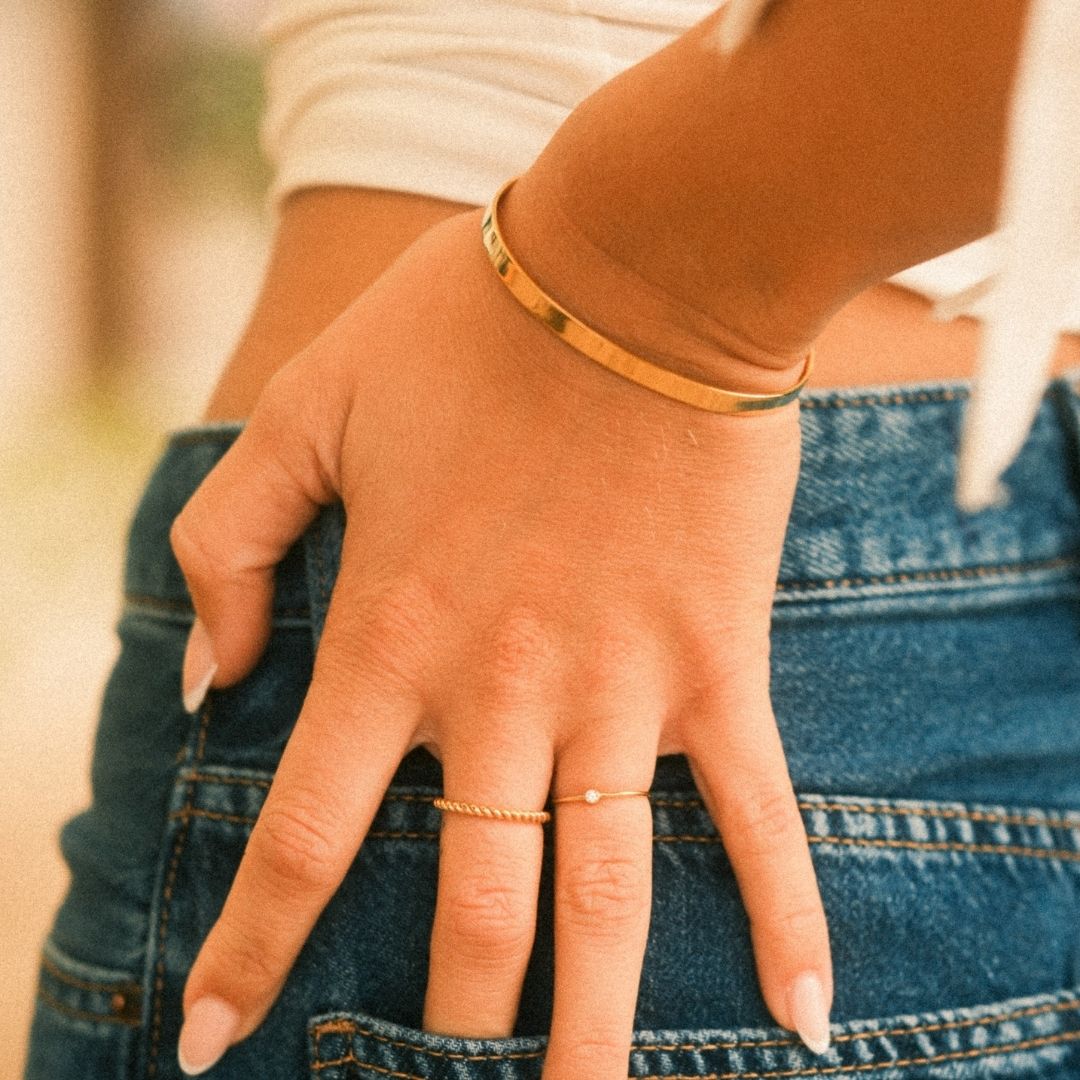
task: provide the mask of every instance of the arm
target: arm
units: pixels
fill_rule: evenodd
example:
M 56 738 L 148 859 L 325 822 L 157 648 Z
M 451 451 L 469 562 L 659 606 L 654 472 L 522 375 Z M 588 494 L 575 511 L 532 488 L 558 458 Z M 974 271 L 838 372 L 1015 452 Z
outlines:
M 990 231 L 998 201 L 1007 107 L 1027 5 L 1021 0 L 981 0 L 945 5 L 929 0 L 882 4 L 785 0 L 771 9 L 753 37 L 728 56 L 709 44 L 722 11 L 605 85 L 576 108 L 535 163 L 505 197 L 500 216 L 511 247 L 538 283 L 585 321 L 663 363 L 686 357 L 687 374 L 743 376 L 720 353 L 731 351 L 764 366 L 790 368 L 836 310 L 867 286 Z M 780 389 L 791 376 L 787 369 L 767 387 Z

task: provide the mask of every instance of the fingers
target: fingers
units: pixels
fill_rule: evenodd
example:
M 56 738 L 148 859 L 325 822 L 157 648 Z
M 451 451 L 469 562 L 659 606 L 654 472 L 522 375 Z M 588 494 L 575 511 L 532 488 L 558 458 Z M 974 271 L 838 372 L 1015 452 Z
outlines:
M 251 1034 L 269 1009 L 310 930 L 349 867 L 418 724 L 422 711 L 421 702 L 399 674 L 378 661 L 381 652 L 368 642 L 384 638 L 391 620 L 385 600 L 371 606 L 362 624 L 340 612 L 357 610 L 349 605 L 349 577 L 339 581 L 318 655 L 313 683 L 256 824 L 223 909 L 196 960 L 184 991 L 186 1022 L 180 1045 L 182 1060 L 215 1060 L 230 1044 Z M 232 1023 L 222 1021 L 222 1004 L 232 1011 Z M 206 1001 L 216 1003 L 208 1013 L 200 1003 Z
M 649 798 L 637 796 L 557 804 L 555 812 L 555 992 L 551 1033 L 544 1066 L 544 1080 L 571 1080 L 585 1076 L 598 1080 L 626 1080 L 634 1019 L 652 903 L 652 818 Z M 649 790 L 655 766 L 655 745 L 645 746 L 617 731 L 615 739 L 594 737 L 566 750 L 558 760 L 555 796 L 581 794 L 592 787 L 602 791 Z
M 333 437 L 334 416 L 322 416 L 314 426 L 302 422 L 311 392 L 297 373 L 311 373 L 311 365 L 301 369 L 292 363 L 274 377 L 238 438 L 200 485 L 173 523 L 170 539 L 193 600 L 198 619 L 189 642 L 184 665 L 184 702 L 193 712 L 210 683 L 227 686 L 245 675 L 258 659 L 268 638 L 274 568 L 322 505 L 334 499 L 334 486 L 321 464 L 319 441 Z
M 469 1037 L 500 1037 L 512 1034 L 526 969 L 533 945 L 545 830 L 539 823 L 484 818 L 446 811 L 441 826 L 438 894 L 431 943 L 430 971 L 423 1020 L 424 1030 Z M 551 747 L 534 735 L 544 729 L 547 717 L 540 717 L 530 725 L 527 715 L 510 725 L 490 716 L 478 716 L 469 729 L 490 735 L 470 742 L 468 748 L 443 747 L 444 792 L 447 798 L 502 808 L 540 810 L 545 804 L 551 781 Z
M 828 1015 L 833 989 L 828 930 L 803 822 L 787 769 L 784 752 L 766 690 L 757 688 L 716 707 L 711 716 L 697 716 L 694 730 L 698 734 L 687 750 L 691 771 L 719 831 L 736 876 L 749 918 L 759 980 L 769 1010 L 782 1026 L 796 1030 L 809 1048 L 822 1053 L 829 1043 Z

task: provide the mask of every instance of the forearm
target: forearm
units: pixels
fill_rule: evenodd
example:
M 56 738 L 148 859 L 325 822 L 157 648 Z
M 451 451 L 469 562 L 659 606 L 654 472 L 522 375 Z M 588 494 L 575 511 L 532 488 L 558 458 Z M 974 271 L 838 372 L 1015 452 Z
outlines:
M 867 2 L 863 0 L 778 0 L 750 41 L 728 57 L 702 44 L 720 16 L 712 16 L 652 56 L 617 76 L 576 108 L 532 167 L 505 197 L 501 216 L 507 240 L 527 271 L 576 314 L 655 357 L 684 357 L 688 368 L 708 371 L 710 347 L 779 367 L 795 362 L 837 309 L 868 286 L 902 269 L 977 238 L 993 228 L 1002 169 L 1007 110 L 1027 5 L 1025 0 Z

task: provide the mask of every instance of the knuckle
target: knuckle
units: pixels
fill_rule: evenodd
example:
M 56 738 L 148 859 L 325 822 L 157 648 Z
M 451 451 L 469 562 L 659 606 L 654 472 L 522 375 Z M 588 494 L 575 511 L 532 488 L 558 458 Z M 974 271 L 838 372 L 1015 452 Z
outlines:
M 422 657 L 427 654 L 434 629 L 439 623 L 433 590 L 419 574 L 409 571 L 383 590 L 372 603 L 357 634 L 359 647 L 364 651 L 365 668 L 376 670 L 392 680 L 404 684 L 411 683 L 415 673 L 422 669 Z
M 559 877 L 556 899 L 563 916 L 595 933 L 607 931 L 620 934 L 647 916 L 650 899 L 648 869 L 637 861 L 616 854 L 599 854 L 565 867 Z
M 820 904 L 809 901 L 804 901 L 789 909 L 782 912 L 773 920 L 772 930 L 776 932 L 781 940 L 796 950 L 815 944 L 824 939 L 827 943 L 827 927 L 823 909 Z
M 230 988 L 231 997 L 257 1000 L 279 981 L 282 973 L 276 964 L 272 942 L 264 940 L 258 932 L 234 921 L 219 924 L 212 964 L 222 983 Z
M 172 551 L 186 577 L 200 579 L 206 579 L 219 575 L 220 557 L 211 552 L 198 524 L 199 515 L 197 510 L 190 504 L 184 508 L 171 525 L 169 537 Z
M 457 950 L 471 959 L 483 959 L 498 962 L 529 953 L 532 940 L 534 911 L 522 891 L 490 875 L 472 874 L 448 892 L 445 905 L 446 926 Z
M 336 883 L 336 849 L 330 827 L 321 823 L 316 815 L 294 806 L 268 806 L 263 809 L 251 839 L 252 852 L 260 869 L 265 870 L 273 880 L 282 883 L 289 894 L 294 896 L 296 890 L 320 892 Z
M 200 510 L 189 504 L 174 521 L 170 529 L 170 543 L 173 553 L 187 580 L 198 582 L 216 582 L 239 583 L 256 567 L 254 558 L 245 559 L 243 550 L 223 537 L 228 537 L 228 530 L 203 528 Z
M 489 629 L 483 642 L 480 668 L 494 693 L 510 690 L 529 682 L 551 662 L 553 650 L 551 636 L 543 618 L 528 604 L 518 603 L 503 613 Z
M 626 1075 L 631 1047 L 630 1033 L 607 1031 L 601 1026 L 575 1039 L 559 1056 L 559 1075 L 569 1078 Z
M 729 821 L 745 848 L 753 854 L 774 854 L 796 843 L 806 843 L 805 831 L 793 791 L 789 786 L 780 787 L 750 783 L 738 793 L 729 811 Z
M 643 640 L 625 628 L 608 622 L 599 624 L 590 630 L 588 650 L 579 673 L 579 687 L 587 700 L 603 700 L 630 690 L 640 677 L 644 658 L 648 655 Z

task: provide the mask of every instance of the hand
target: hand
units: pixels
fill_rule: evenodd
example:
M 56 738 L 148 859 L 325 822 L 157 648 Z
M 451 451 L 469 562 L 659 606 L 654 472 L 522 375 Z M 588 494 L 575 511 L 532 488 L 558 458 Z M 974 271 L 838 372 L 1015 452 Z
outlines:
M 252 668 L 267 641 L 274 566 L 322 505 L 341 497 L 348 513 L 341 566 L 308 694 L 222 911 L 187 979 L 181 1052 L 188 1067 L 204 1067 L 261 1023 L 319 914 L 348 870 L 403 755 L 424 745 L 441 761 L 447 798 L 538 810 L 550 795 L 649 788 L 658 754 L 684 753 L 730 858 L 748 911 L 760 984 L 771 1013 L 817 1046 L 825 1042 L 832 985 L 827 930 L 807 843 L 769 701 L 769 613 L 800 458 L 797 404 L 745 417 L 706 414 L 619 378 L 567 346 L 517 304 L 487 262 L 477 210 L 450 218 L 421 237 L 311 345 L 271 379 L 245 429 L 176 519 L 171 538 L 199 615 L 185 659 L 185 688 L 232 685 Z M 630 798 L 556 806 L 556 994 L 543 1080 L 625 1079 L 651 900 L 652 824 L 648 800 Z M 543 831 L 538 826 L 446 813 L 442 823 L 438 890 L 423 1026 L 431 1031 L 478 1038 L 510 1035 L 534 933 Z

